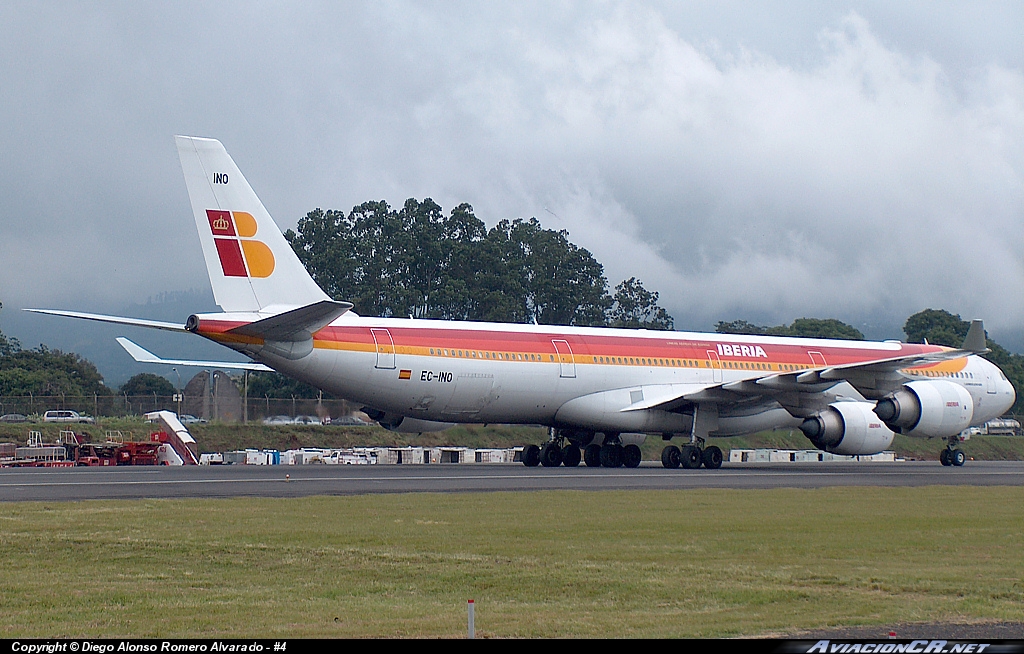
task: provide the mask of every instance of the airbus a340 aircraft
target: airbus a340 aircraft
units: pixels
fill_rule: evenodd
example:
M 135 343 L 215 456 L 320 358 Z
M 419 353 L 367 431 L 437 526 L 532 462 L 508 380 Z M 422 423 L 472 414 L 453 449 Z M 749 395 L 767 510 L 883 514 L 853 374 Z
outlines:
M 367 414 L 389 429 L 410 432 L 434 431 L 459 422 L 541 424 L 552 427 L 552 439 L 542 447 L 527 445 L 522 456 L 526 465 L 638 466 L 641 460 L 639 444 L 647 433 L 684 439 L 683 448 L 668 443 L 661 456 L 666 468 L 719 468 L 723 451 L 705 440 L 775 428 L 799 428 L 817 448 L 840 454 L 874 454 L 888 448 L 896 433 L 948 439 L 940 457 L 944 465 L 964 465 L 964 453 L 956 447 L 960 431 L 1002 415 L 1015 401 L 1014 389 L 998 367 L 976 355 L 986 352 L 983 324 L 976 320 L 959 350 L 932 345 L 557 326 L 378 318 L 355 315 L 350 303 L 332 300 L 314 282 L 220 142 L 210 139 L 178 136 L 176 142 L 215 299 L 223 313 L 192 315 L 182 324 L 52 310 L 38 312 L 197 334 L 249 356 L 253 363 L 220 365 L 277 371 L 363 405 Z M 209 366 L 209 362 L 163 361 L 126 339 L 119 339 L 137 360 Z

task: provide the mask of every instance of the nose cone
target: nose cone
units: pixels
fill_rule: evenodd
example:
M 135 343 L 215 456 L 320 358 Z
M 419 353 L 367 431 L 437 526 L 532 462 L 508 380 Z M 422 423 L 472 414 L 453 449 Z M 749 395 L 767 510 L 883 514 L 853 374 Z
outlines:
M 1001 380 L 1001 384 L 1005 393 L 1005 406 L 1003 409 L 1003 414 L 1007 411 L 1015 404 L 1016 398 L 1016 392 L 1011 382 L 1004 378 Z

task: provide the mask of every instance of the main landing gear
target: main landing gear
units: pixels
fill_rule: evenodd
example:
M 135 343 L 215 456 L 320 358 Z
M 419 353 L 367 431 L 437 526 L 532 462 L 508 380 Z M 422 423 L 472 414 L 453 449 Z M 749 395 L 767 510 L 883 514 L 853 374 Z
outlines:
M 964 452 L 957 447 L 959 440 L 957 436 L 951 436 L 949 440 L 946 448 L 941 451 L 940 456 L 940 461 L 943 466 L 952 466 L 959 467 L 963 466 L 966 461 L 966 456 Z
M 709 469 L 717 469 L 722 466 L 723 454 L 720 448 L 713 445 L 702 449 L 699 445 L 687 445 L 680 448 L 674 445 L 669 445 L 663 449 L 661 456 L 662 463 L 665 468 L 675 469 L 681 466 L 685 469 L 696 469 L 703 466 Z
M 661 455 L 662 463 L 665 468 L 674 469 L 681 467 L 685 469 L 696 469 L 702 466 L 709 469 L 716 469 L 721 468 L 723 461 L 723 454 L 721 449 L 716 446 L 705 447 L 705 437 L 717 428 L 718 420 L 718 410 L 716 405 L 694 405 L 693 410 L 693 420 L 691 424 L 690 443 L 680 448 L 674 445 L 669 445 L 664 448 Z M 665 441 L 671 440 L 673 434 L 667 433 L 662 436 Z
M 642 456 L 640 448 L 634 444 L 622 445 L 617 434 L 606 434 L 602 445 L 592 444 L 593 434 L 582 434 L 560 430 L 553 430 L 550 441 L 541 446 L 529 445 L 524 447 L 521 457 L 522 462 L 529 467 L 540 465 L 546 467 L 556 467 L 560 465 L 575 467 L 583 462 L 589 467 L 602 467 L 615 468 L 619 467 L 636 468 L 641 464 Z

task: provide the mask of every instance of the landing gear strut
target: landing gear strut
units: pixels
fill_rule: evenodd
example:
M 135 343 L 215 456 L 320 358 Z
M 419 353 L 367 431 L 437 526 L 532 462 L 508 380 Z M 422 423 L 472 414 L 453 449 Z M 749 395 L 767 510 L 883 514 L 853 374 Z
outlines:
M 661 457 L 663 466 L 670 469 L 682 467 L 686 469 L 696 469 L 703 466 L 709 469 L 717 469 L 721 467 L 723 462 L 723 454 L 720 448 L 716 446 L 705 447 L 705 435 L 717 428 L 717 408 L 713 406 L 695 406 L 690 436 L 690 443 L 680 448 L 674 445 L 669 445 L 663 449 Z M 671 440 L 672 434 L 666 434 L 662 437 L 666 440 Z

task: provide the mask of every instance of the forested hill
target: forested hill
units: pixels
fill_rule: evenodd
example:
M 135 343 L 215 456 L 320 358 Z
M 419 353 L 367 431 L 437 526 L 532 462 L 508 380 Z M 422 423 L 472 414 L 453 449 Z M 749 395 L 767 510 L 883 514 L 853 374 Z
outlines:
M 112 392 L 103 384 L 103 379 L 96 367 L 90 362 L 77 354 L 51 350 L 43 345 L 30 350 L 22 349 L 18 340 L 7 338 L 0 332 L 0 396 L 26 396 L 30 394 L 41 396 L 56 396 L 64 394 L 70 396 L 108 395 Z

